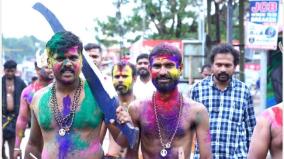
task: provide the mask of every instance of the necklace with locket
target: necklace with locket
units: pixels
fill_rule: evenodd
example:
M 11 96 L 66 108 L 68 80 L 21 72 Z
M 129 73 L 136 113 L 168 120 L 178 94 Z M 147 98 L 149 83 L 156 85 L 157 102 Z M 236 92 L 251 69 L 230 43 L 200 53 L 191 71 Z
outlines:
M 50 103 L 54 117 L 59 127 L 59 131 L 58 132 L 60 136 L 65 136 L 65 134 L 69 132 L 71 127 L 72 126 L 76 110 L 78 106 L 81 92 L 82 82 L 80 78 L 79 80 L 79 84 L 75 91 L 73 98 L 73 100 L 69 114 L 65 115 L 64 115 L 60 112 L 56 96 L 56 83 L 54 82 L 52 87 L 51 90 L 51 98 Z
M 162 151 L 161 149 L 160 154 L 162 157 L 166 157 L 168 153 L 168 151 L 171 147 L 172 142 L 175 136 L 178 129 L 182 112 L 183 100 L 182 96 L 183 95 L 179 94 L 179 104 L 178 102 L 179 108 L 179 113 L 177 117 L 176 126 L 171 136 L 170 136 L 168 141 L 165 141 L 162 136 L 161 130 L 161 126 L 158 115 L 157 111 L 156 96 L 156 92 L 155 92 L 152 97 L 154 110 L 156 121 L 157 126 L 158 130 L 158 133 L 161 145 L 162 145 Z M 164 134 L 166 134 L 165 132 Z

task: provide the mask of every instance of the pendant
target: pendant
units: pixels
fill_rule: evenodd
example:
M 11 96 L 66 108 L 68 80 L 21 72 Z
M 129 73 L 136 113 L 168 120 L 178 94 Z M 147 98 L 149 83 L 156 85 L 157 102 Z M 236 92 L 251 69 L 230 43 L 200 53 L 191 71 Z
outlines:
M 59 135 L 61 136 L 64 136 L 66 133 L 65 129 L 61 128 L 59 131 Z
M 164 147 L 160 152 L 160 154 L 163 158 L 164 157 L 167 155 L 167 151 Z
M 169 149 L 171 146 L 170 142 L 169 144 L 168 142 L 165 146 L 165 148 Z

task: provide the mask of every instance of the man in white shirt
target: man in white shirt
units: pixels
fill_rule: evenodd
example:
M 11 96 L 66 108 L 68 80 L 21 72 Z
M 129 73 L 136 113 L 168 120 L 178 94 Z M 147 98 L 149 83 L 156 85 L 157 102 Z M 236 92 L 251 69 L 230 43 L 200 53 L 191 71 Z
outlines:
M 153 93 L 156 89 L 152 83 L 149 68 L 149 55 L 147 54 L 141 54 L 137 57 L 136 62 L 136 68 L 139 76 L 138 77 L 134 85 L 133 91 L 136 98 L 137 99 L 144 99 L 148 97 L 151 97 Z

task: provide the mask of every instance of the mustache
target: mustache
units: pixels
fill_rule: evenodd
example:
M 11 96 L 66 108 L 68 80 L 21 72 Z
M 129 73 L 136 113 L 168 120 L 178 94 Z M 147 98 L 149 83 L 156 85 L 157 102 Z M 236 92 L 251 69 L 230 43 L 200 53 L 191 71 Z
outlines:
M 139 68 L 138 71 L 144 70 L 147 71 L 149 70 L 147 69 L 143 67 L 144 68 Z
M 144 68 L 140 68 L 139 70 L 138 68 L 138 73 L 145 73 L 143 74 L 148 73 L 146 74 L 150 73 L 148 69 Z
M 168 75 L 163 75 L 161 76 L 157 76 L 156 79 L 159 80 L 169 80 L 167 79 L 171 80 L 172 78 Z
M 126 86 L 122 84 L 118 84 L 114 87 L 117 89 L 122 89 L 126 87 Z
M 71 73 L 75 73 L 75 71 L 71 68 L 64 67 L 60 72 L 60 73 L 64 73 L 66 71 L 70 71 Z
M 222 72 L 217 75 L 219 76 L 228 76 L 230 75 L 225 72 Z

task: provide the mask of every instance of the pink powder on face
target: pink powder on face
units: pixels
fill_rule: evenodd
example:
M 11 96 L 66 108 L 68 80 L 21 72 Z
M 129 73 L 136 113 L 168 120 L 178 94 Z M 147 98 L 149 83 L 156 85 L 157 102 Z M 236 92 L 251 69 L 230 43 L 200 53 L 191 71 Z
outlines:
M 78 46 L 75 46 L 71 48 L 67 51 L 69 52 L 73 52 L 71 53 L 77 54 L 78 52 Z

